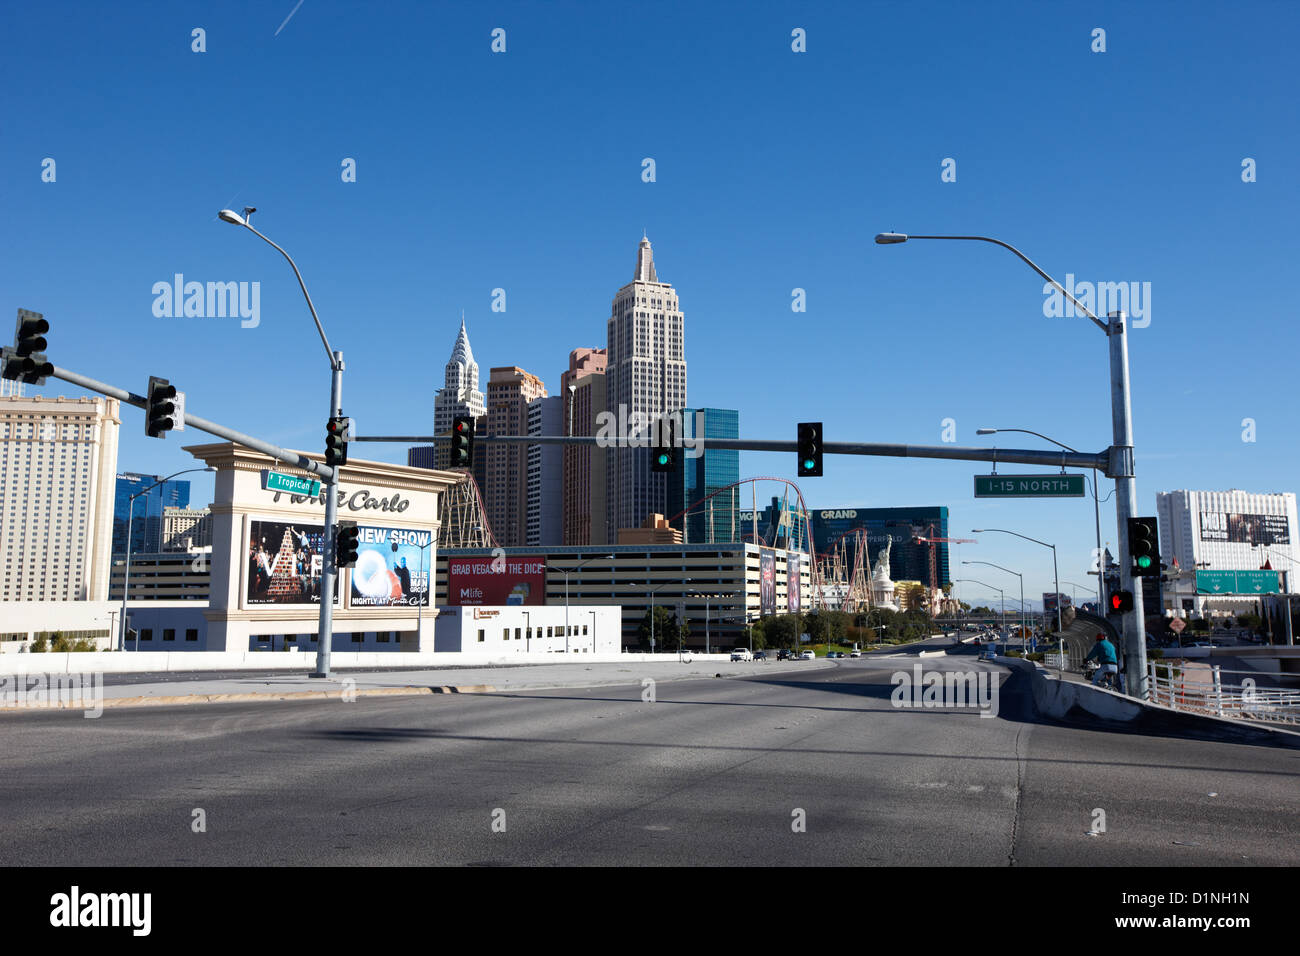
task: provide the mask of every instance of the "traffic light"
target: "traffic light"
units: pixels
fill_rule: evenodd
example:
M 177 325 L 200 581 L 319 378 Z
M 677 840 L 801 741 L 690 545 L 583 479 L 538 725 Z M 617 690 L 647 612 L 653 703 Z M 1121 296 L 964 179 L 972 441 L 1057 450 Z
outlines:
M 359 536 L 359 527 L 354 524 L 349 525 L 343 525 L 338 528 L 336 543 L 336 568 L 348 567 L 354 565 L 358 558 Z
M 797 476 L 823 476 L 822 422 L 798 423 L 798 459 Z
M 41 314 L 18 308 L 14 347 L 2 349 L 2 374 L 5 379 L 19 379 L 28 384 L 43 385 L 47 376 L 53 375 L 53 367 L 44 354 L 47 344 L 44 334 L 49 331 L 49 324 Z
M 1131 573 L 1134 577 L 1149 576 L 1158 576 L 1160 572 L 1160 559 L 1158 547 L 1158 536 L 1157 519 L 1153 517 L 1128 518 L 1129 548 L 1132 562 Z
M 347 456 L 348 418 L 341 416 L 330 417 L 327 423 L 327 433 L 325 455 L 325 463 L 330 466 L 341 466 L 347 464 Z
M 450 468 L 468 468 L 472 467 L 474 431 L 475 423 L 473 416 L 456 416 L 453 421 L 451 441 L 451 447 Z
M 166 432 L 173 430 L 181 430 L 184 426 L 184 394 L 168 383 L 168 379 L 150 376 L 147 394 L 146 425 L 146 434 L 150 437 L 165 437 Z
M 651 471 L 657 473 L 673 473 L 676 469 L 676 459 L 677 451 L 674 440 L 671 416 L 664 416 L 655 429 L 655 443 L 651 459 Z
M 1134 610 L 1134 597 L 1133 592 L 1124 590 L 1119 590 L 1111 593 L 1110 598 L 1111 613 L 1125 614 Z

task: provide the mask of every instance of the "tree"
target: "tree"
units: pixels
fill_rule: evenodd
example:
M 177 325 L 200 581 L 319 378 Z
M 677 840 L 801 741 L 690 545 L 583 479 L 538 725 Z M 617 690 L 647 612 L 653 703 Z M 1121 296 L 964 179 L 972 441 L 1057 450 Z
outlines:
M 798 643 L 798 639 L 801 629 L 801 616 L 796 614 L 785 614 L 767 617 L 763 621 L 763 634 L 768 646 L 778 648 L 794 648 Z
M 668 647 L 675 647 L 678 639 L 678 628 L 674 614 L 668 609 L 662 606 L 654 606 L 654 631 L 655 651 Z M 638 628 L 639 645 L 644 649 L 650 649 L 651 631 L 651 609 L 647 608 L 646 612 Z

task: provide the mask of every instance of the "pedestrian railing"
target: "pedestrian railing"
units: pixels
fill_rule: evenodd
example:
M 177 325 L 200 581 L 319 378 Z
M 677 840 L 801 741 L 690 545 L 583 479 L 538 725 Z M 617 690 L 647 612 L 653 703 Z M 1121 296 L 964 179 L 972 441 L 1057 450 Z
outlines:
M 1280 688 L 1261 688 L 1255 685 L 1258 672 L 1223 669 L 1217 665 L 1187 664 L 1181 662 L 1149 661 L 1148 700 L 1177 710 L 1236 719 L 1296 724 L 1300 724 L 1300 691 Z

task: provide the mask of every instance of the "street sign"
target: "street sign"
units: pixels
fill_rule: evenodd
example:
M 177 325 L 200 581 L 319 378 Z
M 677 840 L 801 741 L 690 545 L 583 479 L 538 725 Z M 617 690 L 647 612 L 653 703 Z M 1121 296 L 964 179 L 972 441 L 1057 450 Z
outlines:
M 263 485 L 266 490 L 282 492 L 310 497 L 317 497 L 320 493 L 321 484 L 318 479 L 296 476 L 265 470 L 263 474 L 264 481 Z
M 974 475 L 974 498 L 995 497 L 1002 498 L 1013 497 L 1083 497 L 1085 493 L 1085 480 L 1082 474 L 1009 475 Z
M 1196 573 L 1196 590 L 1198 594 L 1255 594 L 1278 593 L 1278 571 L 1245 570 L 1237 571 L 1198 571 Z
M 1186 625 L 1184 621 L 1180 618 L 1175 618 L 1169 622 L 1169 628 L 1177 634 L 1179 634 L 1185 629 Z

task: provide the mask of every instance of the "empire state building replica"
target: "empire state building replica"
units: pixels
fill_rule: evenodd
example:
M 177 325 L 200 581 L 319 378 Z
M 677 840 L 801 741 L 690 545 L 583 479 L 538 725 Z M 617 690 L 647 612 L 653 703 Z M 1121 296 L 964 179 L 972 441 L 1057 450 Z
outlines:
M 674 287 L 658 279 L 650 241 L 645 236 L 639 243 L 634 279 L 617 291 L 607 323 L 607 409 L 620 421 L 639 422 L 647 429 L 665 413 L 687 407 L 687 372 L 684 351 L 684 319 Z M 607 541 L 616 541 L 619 529 L 639 527 L 647 515 L 667 511 L 667 475 L 650 471 L 651 448 L 612 448 L 607 456 Z

